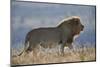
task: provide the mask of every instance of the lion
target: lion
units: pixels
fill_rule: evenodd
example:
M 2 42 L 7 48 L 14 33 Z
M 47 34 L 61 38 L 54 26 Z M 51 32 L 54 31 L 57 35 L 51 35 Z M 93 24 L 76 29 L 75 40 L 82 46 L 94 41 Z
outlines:
M 76 16 L 71 16 L 73 17 L 70 17 L 66 19 L 65 19 L 60 22 L 62 24 L 60 24 L 55 27 L 40 28 L 34 29 L 27 33 L 25 40 L 25 47 L 24 51 L 22 51 L 19 55 L 19 56 L 24 52 L 30 52 L 34 50 L 35 50 L 35 48 L 39 45 L 44 48 L 47 48 L 51 46 L 51 45 L 55 45 L 52 43 L 56 43 L 56 44 L 61 46 L 60 49 L 61 54 L 64 55 L 64 47 L 66 46 L 70 48 L 71 50 L 73 48 L 72 44 L 74 39 L 73 39 L 75 35 L 79 35 L 82 30 L 83 32 L 84 27 L 81 23 L 80 17 Z

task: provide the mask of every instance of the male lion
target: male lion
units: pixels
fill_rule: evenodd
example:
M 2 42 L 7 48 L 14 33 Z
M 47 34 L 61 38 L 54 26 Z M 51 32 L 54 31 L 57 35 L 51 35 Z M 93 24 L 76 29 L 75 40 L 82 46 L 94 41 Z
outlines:
M 38 45 L 40 45 L 45 48 L 49 47 L 54 43 L 56 43 L 61 46 L 60 49 L 62 51 L 60 51 L 63 56 L 64 54 L 64 47 L 67 46 L 70 48 L 72 48 L 72 44 L 74 36 L 80 34 L 80 31 L 83 31 L 84 26 L 81 24 L 80 17 L 74 16 L 71 17 L 67 19 L 63 19 L 65 20 L 61 21 L 61 24 L 56 27 L 41 28 L 35 29 L 34 29 L 27 33 L 29 34 L 26 35 L 25 44 L 25 48 L 23 52 L 18 55 L 21 55 L 25 50 L 25 52 L 29 52 L 34 50 Z

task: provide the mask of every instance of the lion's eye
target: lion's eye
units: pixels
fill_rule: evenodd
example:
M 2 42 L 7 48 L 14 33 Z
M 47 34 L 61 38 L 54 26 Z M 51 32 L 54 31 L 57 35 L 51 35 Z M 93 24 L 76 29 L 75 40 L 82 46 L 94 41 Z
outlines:
M 74 21 L 75 25 L 78 25 L 79 23 L 79 21 Z
M 79 19 L 74 19 L 74 21 L 75 25 L 79 24 Z

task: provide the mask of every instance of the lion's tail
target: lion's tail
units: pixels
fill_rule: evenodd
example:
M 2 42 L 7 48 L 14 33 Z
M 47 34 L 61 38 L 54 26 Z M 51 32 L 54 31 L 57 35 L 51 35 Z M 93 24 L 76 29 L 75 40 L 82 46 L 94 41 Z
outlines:
M 29 46 L 29 37 L 27 36 L 25 40 L 24 46 L 25 44 L 23 51 L 17 55 L 13 55 L 13 57 L 16 57 L 21 55 L 26 51 Z

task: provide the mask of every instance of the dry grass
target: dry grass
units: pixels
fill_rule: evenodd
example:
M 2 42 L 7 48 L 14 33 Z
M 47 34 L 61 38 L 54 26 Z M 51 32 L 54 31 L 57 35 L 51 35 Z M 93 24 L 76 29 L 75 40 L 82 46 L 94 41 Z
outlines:
M 65 48 L 65 55 L 64 56 L 58 55 L 57 49 L 45 49 L 45 50 L 41 48 L 37 48 L 40 49 L 36 51 L 37 53 L 32 52 L 28 53 L 29 54 L 24 53 L 20 56 L 15 57 L 11 57 L 11 61 L 12 65 L 21 65 L 22 63 L 22 65 L 26 64 L 24 65 L 29 64 L 38 64 L 53 63 L 68 62 L 83 61 L 89 61 L 96 60 L 95 57 L 95 48 L 94 47 L 90 47 L 86 48 L 88 47 L 84 47 L 82 48 L 78 48 L 73 51 L 67 48 Z

